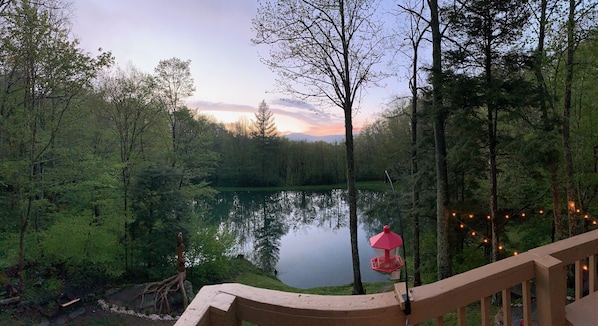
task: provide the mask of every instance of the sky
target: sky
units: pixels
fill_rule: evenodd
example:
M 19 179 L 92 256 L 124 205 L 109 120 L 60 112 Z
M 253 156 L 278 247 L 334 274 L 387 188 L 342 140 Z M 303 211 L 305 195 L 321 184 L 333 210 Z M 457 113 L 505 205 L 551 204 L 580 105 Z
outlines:
M 280 133 L 303 133 L 316 136 L 344 134 L 344 124 L 343 111 L 337 106 L 316 114 L 314 105 L 293 99 L 288 95 L 277 93 L 275 89 L 275 73 L 260 61 L 259 53 L 267 54 L 268 46 L 255 46 L 250 41 L 254 34 L 251 28 L 251 20 L 256 16 L 257 0 L 72 0 L 72 33 L 79 39 L 81 47 L 92 55 L 97 55 L 99 48 L 112 52 L 117 64 L 122 67 L 131 64 L 145 72 L 152 73 L 160 60 L 176 57 L 182 60 L 191 60 L 191 73 L 196 85 L 195 94 L 187 100 L 188 107 L 215 117 L 217 121 L 226 123 L 238 121 L 242 115 L 253 121 L 259 105 L 264 99 L 274 115 L 275 122 Z M 354 115 L 354 131 L 358 132 L 363 126 L 374 122 L 379 114 L 397 94 L 397 90 L 407 88 L 388 84 L 387 87 L 368 88 L 359 109 Z

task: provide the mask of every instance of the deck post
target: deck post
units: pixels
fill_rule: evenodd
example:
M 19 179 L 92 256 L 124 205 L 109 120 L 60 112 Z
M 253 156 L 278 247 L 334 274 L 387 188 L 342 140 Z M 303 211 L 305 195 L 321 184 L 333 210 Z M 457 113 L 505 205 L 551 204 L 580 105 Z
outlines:
M 536 278 L 537 318 L 538 325 L 553 325 L 557 326 L 566 324 L 565 308 L 566 288 L 566 277 L 565 266 L 562 261 L 549 255 L 535 259 Z

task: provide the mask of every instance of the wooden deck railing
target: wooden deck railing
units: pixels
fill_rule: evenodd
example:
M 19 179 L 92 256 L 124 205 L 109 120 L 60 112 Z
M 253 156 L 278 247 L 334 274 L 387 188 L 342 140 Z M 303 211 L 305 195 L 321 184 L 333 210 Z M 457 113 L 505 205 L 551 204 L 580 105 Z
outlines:
M 596 266 L 595 256 L 598 252 L 598 229 L 523 253 L 437 282 L 410 289 L 411 314 L 407 316 L 403 313 L 404 283 L 395 284 L 395 292 L 357 296 L 326 296 L 292 293 L 256 288 L 238 284 L 224 284 L 203 287 L 175 325 L 179 326 L 212 325 L 241 325 L 242 320 L 257 325 L 417 325 L 431 320 L 435 325 L 444 325 L 444 315 L 457 312 L 457 325 L 466 325 L 466 307 L 473 303 L 480 302 L 481 320 L 475 324 L 484 325 L 493 325 L 491 313 L 491 297 L 496 294 L 502 295 L 502 309 L 505 325 L 511 325 L 511 288 L 521 285 L 524 325 L 532 325 L 532 302 L 535 298 L 537 325 L 567 325 L 565 310 L 567 289 L 567 266 L 575 265 L 575 298 L 583 301 L 583 272 L 587 266 L 589 294 L 595 290 Z

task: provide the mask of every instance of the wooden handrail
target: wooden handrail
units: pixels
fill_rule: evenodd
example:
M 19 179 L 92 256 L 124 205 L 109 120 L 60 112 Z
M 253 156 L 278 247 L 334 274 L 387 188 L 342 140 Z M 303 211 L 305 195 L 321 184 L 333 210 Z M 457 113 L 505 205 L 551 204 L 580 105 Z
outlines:
M 420 286 L 410 289 L 410 297 L 412 301 L 412 313 L 409 317 L 409 321 L 415 324 L 455 311 L 459 308 L 512 287 L 534 278 L 535 270 L 533 256 L 522 254 L 499 261 L 501 262 L 486 265 L 433 283 Z M 395 291 L 401 292 L 402 287 L 395 285 Z
M 240 325 L 242 321 L 263 325 L 392 325 L 415 324 L 434 319 L 439 324 L 443 323 L 442 315 L 457 311 L 463 324 L 465 316 L 465 307 L 474 302 L 481 302 L 482 325 L 489 324 L 488 297 L 501 292 L 506 305 L 504 316 L 510 317 L 510 287 L 522 284 L 524 291 L 524 313 L 527 325 L 531 320 L 531 281 L 535 283 L 538 325 L 565 325 L 566 267 L 589 257 L 590 264 L 596 264 L 595 257 L 598 252 L 598 229 L 523 253 L 431 284 L 410 288 L 411 315 L 405 316 L 402 310 L 404 284 L 395 284 L 395 292 L 358 296 L 328 296 L 292 293 L 256 288 L 239 284 L 226 284 L 203 287 L 175 325 L 179 326 L 212 325 Z M 595 278 L 595 266 L 589 266 L 590 278 Z

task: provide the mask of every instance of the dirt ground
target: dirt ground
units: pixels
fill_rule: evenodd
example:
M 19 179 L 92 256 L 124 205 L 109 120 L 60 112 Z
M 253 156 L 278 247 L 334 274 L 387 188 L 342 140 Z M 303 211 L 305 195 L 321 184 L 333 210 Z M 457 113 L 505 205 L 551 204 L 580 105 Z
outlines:
M 173 325 L 177 322 L 172 316 L 180 315 L 183 306 L 172 302 L 173 312 L 171 316 L 166 315 L 161 318 L 151 312 L 153 307 L 153 296 L 147 296 L 143 301 L 139 295 L 144 286 L 144 284 L 108 290 L 104 294 L 101 300 L 96 300 L 98 296 L 71 298 L 77 300 L 65 307 L 59 307 L 58 303 L 50 303 L 40 306 L 33 304 L 19 304 L 8 307 L 0 307 L 0 325 L 23 325 L 46 326 L 57 325 L 84 326 L 113 326 L 136 325 L 156 325 L 160 326 Z M 130 310 L 132 307 L 146 313 L 140 313 Z

